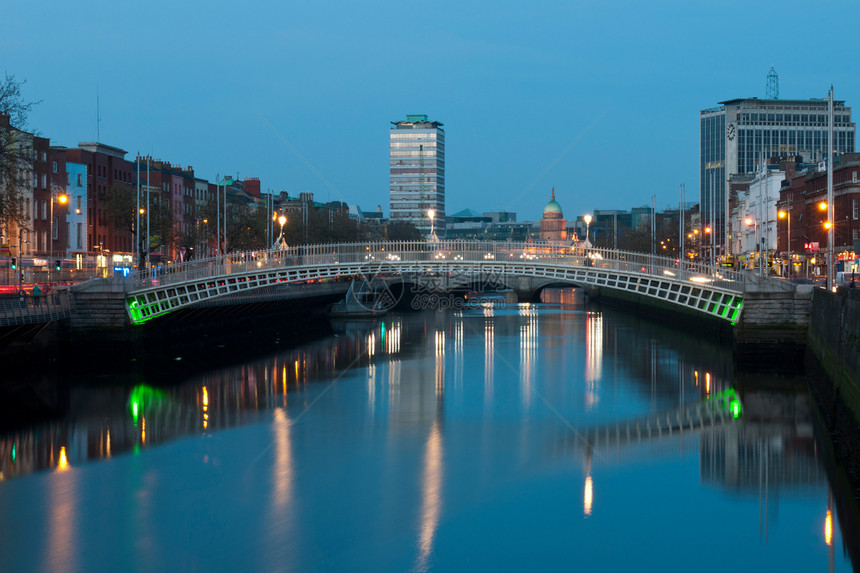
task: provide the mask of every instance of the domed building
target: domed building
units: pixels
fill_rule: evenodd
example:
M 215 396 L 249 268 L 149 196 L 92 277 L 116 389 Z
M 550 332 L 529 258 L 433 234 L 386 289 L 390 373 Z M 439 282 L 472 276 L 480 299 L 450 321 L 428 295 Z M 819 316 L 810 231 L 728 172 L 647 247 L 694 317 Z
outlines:
M 567 233 L 566 224 L 560 204 L 555 200 L 554 187 L 552 190 L 551 199 L 547 204 L 543 212 L 543 216 L 540 221 L 540 239 L 547 241 L 563 241 L 567 240 Z

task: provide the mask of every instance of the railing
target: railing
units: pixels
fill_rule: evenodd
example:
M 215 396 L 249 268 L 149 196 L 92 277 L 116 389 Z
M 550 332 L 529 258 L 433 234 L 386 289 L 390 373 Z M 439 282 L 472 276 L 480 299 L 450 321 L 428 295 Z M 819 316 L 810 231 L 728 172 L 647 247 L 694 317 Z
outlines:
M 390 242 L 305 245 L 281 249 L 242 252 L 150 269 L 130 274 L 126 279 L 129 290 L 133 291 L 233 274 L 241 274 L 270 269 L 307 266 L 330 266 L 364 264 L 386 264 L 390 269 L 416 262 L 446 263 L 453 267 L 459 264 L 472 262 L 526 265 L 583 267 L 657 276 L 678 281 L 689 281 L 737 292 L 743 291 L 744 277 L 742 272 L 646 254 L 580 246 L 554 246 L 532 243 L 453 241 L 425 242 L 395 242 Z
M 73 300 L 70 293 L 66 290 L 61 290 L 38 296 L 34 296 L 25 294 L 4 296 L 0 300 L 0 326 L 42 323 L 68 318 L 73 313 Z

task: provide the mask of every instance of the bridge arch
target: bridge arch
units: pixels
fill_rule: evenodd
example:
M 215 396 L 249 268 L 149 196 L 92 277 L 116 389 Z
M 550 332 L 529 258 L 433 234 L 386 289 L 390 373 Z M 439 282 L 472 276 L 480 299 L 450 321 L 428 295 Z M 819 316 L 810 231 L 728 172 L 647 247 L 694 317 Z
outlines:
M 442 289 L 471 280 L 492 281 L 508 285 L 517 290 L 523 278 L 540 289 L 550 284 L 565 284 L 612 289 L 660 300 L 735 323 L 742 309 L 743 274 L 715 267 L 702 267 L 668 258 L 612 250 L 527 243 L 444 241 L 440 242 L 397 242 L 303 246 L 282 250 L 247 252 L 175 265 L 163 272 L 158 270 L 133 274 L 126 278 L 125 288 L 129 319 L 137 324 L 202 301 L 240 292 L 275 285 L 393 276 L 420 277 L 424 283 Z

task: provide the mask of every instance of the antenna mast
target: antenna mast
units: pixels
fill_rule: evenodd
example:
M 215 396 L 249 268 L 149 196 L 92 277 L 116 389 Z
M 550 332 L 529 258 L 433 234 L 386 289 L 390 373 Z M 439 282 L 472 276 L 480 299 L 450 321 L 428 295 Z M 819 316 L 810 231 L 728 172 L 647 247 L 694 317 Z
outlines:
M 767 78 L 766 95 L 766 99 L 774 100 L 779 99 L 779 77 L 775 70 L 773 66 L 772 66 L 768 74 Z

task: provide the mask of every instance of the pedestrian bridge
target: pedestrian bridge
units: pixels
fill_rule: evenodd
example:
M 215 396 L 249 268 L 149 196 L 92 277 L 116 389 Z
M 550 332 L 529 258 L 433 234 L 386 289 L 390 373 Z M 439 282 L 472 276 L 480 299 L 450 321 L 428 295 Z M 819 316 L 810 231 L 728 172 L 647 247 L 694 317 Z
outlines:
M 555 285 L 608 288 L 663 301 L 736 324 L 743 306 L 744 275 L 735 271 L 685 262 L 670 258 L 615 250 L 576 246 L 553 246 L 535 243 L 456 241 L 418 241 L 311 245 L 263 251 L 244 252 L 146 270 L 126 276 L 124 285 L 128 316 L 136 325 L 182 308 L 241 292 L 279 285 L 338 280 L 400 280 L 432 288 L 479 283 L 516 287 L 520 279 L 528 279 L 533 288 Z

